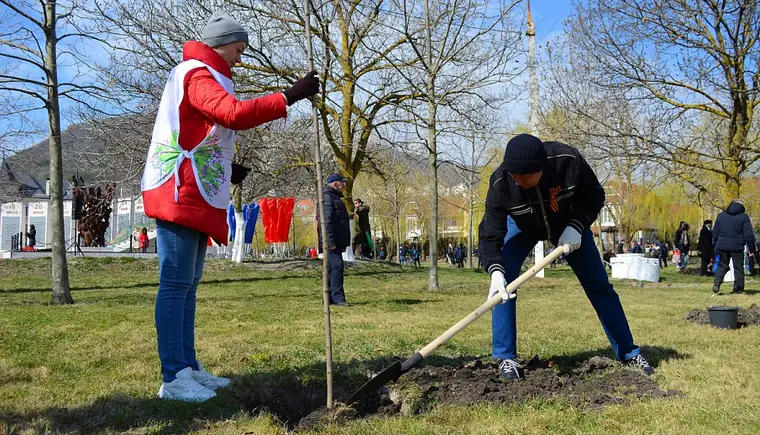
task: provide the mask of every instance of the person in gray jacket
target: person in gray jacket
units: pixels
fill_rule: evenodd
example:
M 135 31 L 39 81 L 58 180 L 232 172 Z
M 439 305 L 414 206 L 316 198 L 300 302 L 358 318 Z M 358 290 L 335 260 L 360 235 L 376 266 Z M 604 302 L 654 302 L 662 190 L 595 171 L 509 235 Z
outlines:
M 745 208 L 741 201 L 737 199 L 731 202 L 724 212 L 718 215 L 713 228 L 713 243 L 716 255 L 720 257 L 717 271 L 714 278 L 713 293 L 719 293 L 725 275 L 729 269 L 729 262 L 733 260 L 735 278 L 733 286 L 733 293 L 738 294 L 744 291 L 744 259 L 743 252 L 746 244 L 750 256 L 754 256 L 756 250 L 755 239 L 750 218 L 745 212 Z

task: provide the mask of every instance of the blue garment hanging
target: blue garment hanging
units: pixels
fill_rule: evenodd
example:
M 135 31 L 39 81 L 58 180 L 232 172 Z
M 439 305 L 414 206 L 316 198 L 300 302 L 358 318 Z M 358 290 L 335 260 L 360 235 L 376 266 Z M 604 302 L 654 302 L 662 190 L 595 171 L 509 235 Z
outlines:
M 255 203 L 251 203 L 248 207 L 246 211 L 245 218 L 245 226 L 244 243 L 252 243 L 254 235 L 255 229 L 256 224 L 260 209 L 259 204 Z
M 227 221 L 229 228 L 229 240 L 234 241 L 236 228 L 235 211 L 234 206 L 231 204 L 228 206 Z

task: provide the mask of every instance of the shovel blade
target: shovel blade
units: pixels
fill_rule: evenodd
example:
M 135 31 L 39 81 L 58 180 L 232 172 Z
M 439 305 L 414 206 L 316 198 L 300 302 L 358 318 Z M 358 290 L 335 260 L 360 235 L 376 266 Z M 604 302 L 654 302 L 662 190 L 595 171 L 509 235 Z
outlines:
M 399 361 L 384 369 L 383 371 L 376 375 L 363 385 L 348 399 L 347 404 L 353 404 L 371 392 L 381 387 L 387 383 L 395 381 L 403 374 L 402 367 L 402 363 Z

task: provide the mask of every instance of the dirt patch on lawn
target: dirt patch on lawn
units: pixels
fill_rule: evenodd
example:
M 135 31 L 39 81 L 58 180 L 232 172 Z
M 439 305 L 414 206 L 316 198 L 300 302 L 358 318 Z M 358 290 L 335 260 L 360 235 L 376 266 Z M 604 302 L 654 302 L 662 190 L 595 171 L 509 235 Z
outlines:
M 552 361 L 542 360 L 536 357 L 525 363 L 521 379 L 516 381 L 502 380 L 498 375 L 498 362 L 491 360 L 477 360 L 454 366 L 424 366 L 414 369 L 400 378 L 397 382 L 350 408 L 356 412 L 348 412 L 343 404 L 330 411 L 320 408 L 301 419 L 296 429 L 312 429 L 321 425 L 371 415 L 400 415 L 408 416 L 425 412 L 440 404 L 447 405 L 464 406 L 482 403 L 517 404 L 536 399 L 563 400 L 580 407 L 595 409 L 614 404 L 625 404 L 634 399 L 648 397 L 659 398 L 684 396 L 680 391 L 660 389 L 653 379 L 636 370 L 628 369 L 608 358 L 595 356 L 589 359 L 576 368 L 562 372 Z
M 740 308 L 738 311 L 737 327 L 741 328 L 747 326 L 760 325 L 760 307 L 753 303 L 749 308 Z M 710 324 L 708 312 L 705 310 L 693 309 L 685 315 L 685 320 L 698 324 Z

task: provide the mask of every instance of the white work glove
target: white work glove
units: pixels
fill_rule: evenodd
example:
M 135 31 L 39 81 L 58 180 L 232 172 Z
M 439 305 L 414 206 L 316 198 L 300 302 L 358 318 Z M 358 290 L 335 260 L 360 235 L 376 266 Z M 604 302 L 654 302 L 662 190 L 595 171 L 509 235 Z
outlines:
M 504 302 L 512 298 L 516 297 L 516 293 L 509 294 L 506 290 L 506 281 L 504 275 L 500 270 L 495 270 L 491 275 L 491 282 L 488 299 L 490 300 L 494 295 L 500 294 Z
M 558 241 L 558 245 L 564 247 L 564 254 L 568 254 L 578 249 L 581 245 L 581 235 L 576 229 L 571 226 L 567 226 L 561 235 Z

